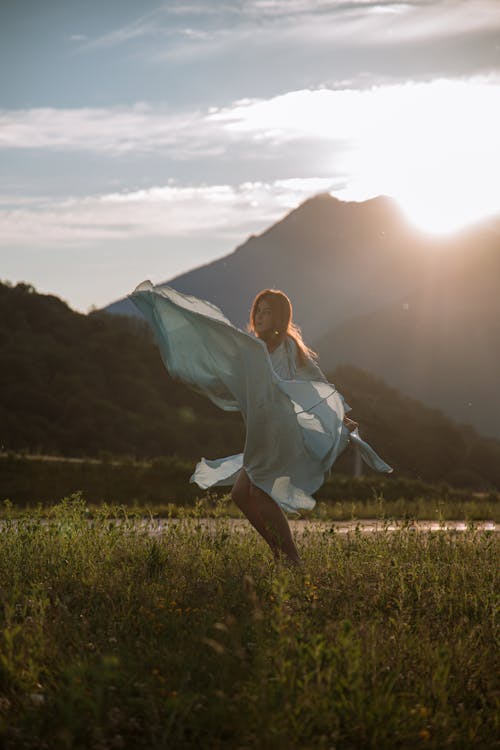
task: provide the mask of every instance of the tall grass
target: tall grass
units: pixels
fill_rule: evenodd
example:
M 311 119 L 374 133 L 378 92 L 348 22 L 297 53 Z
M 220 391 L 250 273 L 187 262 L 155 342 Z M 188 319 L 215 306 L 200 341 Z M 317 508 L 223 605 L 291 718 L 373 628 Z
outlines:
M 250 526 L 247 532 L 233 531 L 222 516 L 210 534 L 195 518 L 167 526 L 162 534 L 151 537 L 124 509 L 103 507 L 90 520 L 83 500 L 72 497 L 53 507 L 48 520 L 34 515 L 3 521 L 0 536 L 0 738 L 6 748 L 253 748 L 290 750 L 308 748 L 495 748 L 498 727 L 498 537 L 492 532 L 424 532 L 404 528 L 396 532 L 337 534 L 333 526 L 304 532 L 297 542 L 306 567 L 300 573 L 273 562 L 267 547 Z

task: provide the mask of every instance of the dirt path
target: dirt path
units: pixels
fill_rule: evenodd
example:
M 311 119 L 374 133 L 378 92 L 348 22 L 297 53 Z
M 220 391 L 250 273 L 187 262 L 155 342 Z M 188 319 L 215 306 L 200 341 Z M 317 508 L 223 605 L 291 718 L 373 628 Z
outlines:
M 288 520 L 293 533 L 298 535 L 332 529 L 337 533 L 346 534 L 357 529 L 362 533 L 373 533 L 385 531 L 397 531 L 403 529 L 428 532 L 440 530 L 462 532 L 472 527 L 470 523 L 462 521 L 447 521 L 441 524 L 436 521 L 420 521 L 409 523 L 401 521 L 388 523 L 375 519 L 367 519 L 355 521 Z M 160 533 L 171 524 L 179 523 L 189 526 L 201 526 L 202 530 L 215 531 L 223 524 L 228 524 L 233 531 L 244 532 L 252 528 L 249 522 L 243 519 L 224 519 L 203 518 L 199 519 L 161 519 L 154 521 L 145 521 L 139 523 L 151 529 L 151 534 Z M 473 523 L 473 528 L 482 531 L 499 531 L 499 526 L 492 521 L 478 521 Z

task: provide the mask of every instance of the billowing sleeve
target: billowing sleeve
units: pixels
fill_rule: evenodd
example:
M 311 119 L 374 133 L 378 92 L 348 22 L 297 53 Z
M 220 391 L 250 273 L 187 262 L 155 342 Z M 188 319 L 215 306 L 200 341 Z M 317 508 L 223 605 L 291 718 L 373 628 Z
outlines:
M 169 287 L 154 287 L 150 281 L 144 281 L 128 296 L 143 314 L 153 330 L 164 363 L 171 376 L 184 382 L 196 391 L 205 395 L 223 410 L 247 412 L 247 378 L 250 370 L 247 359 L 251 358 L 251 370 L 254 378 L 260 374 L 262 384 L 269 381 L 269 366 L 267 349 L 261 341 L 234 327 L 217 307 L 208 302 L 181 293 Z

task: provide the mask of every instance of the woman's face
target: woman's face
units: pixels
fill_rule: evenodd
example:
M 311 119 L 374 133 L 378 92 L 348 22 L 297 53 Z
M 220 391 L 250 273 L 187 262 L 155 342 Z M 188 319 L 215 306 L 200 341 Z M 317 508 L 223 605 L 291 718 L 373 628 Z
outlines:
M 265 335 L 273 329 L 273 315 L 271 306 L 269 302 L 265 297 L 258 302 L 255 313 L 254 320 L 254 324 L 255 330 L 258 336 Z

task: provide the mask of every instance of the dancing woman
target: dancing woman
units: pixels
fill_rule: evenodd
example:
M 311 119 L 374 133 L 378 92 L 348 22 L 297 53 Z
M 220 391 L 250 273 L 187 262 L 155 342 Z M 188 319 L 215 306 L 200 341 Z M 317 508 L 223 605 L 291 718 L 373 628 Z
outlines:
M 374 469 L 385 472 L 393 471 L 359 436 L 357 423 L 344 416 L 349 409 L 333 384 L 329 383 L 316 363 L 314 352 L 306 346 L 292 318 L 292 305 L 282 291 L 266 289 L 259 293 L 252 304 L 248 333 L 235 328 L 215 305 L 166 287 L 155 287 L 148 281 L 139 285 L 130 297 L 151 324 L 165 365 L 172 376 L 182 380 L 226 411 L 240 410 L 246 429 L 244 452 L 217 460 L 201 459 L 190 479 L 202 488 L 232 484 L 232 499 L 269 545 L 275 557 L 293 565 L 302 564 L 284 511 L 297 513 L 300 508 L 311 509 L 316 505 L 312 493 L 318 490 L 331 466 L 351 440 L 358 445 L 362 458 Z

